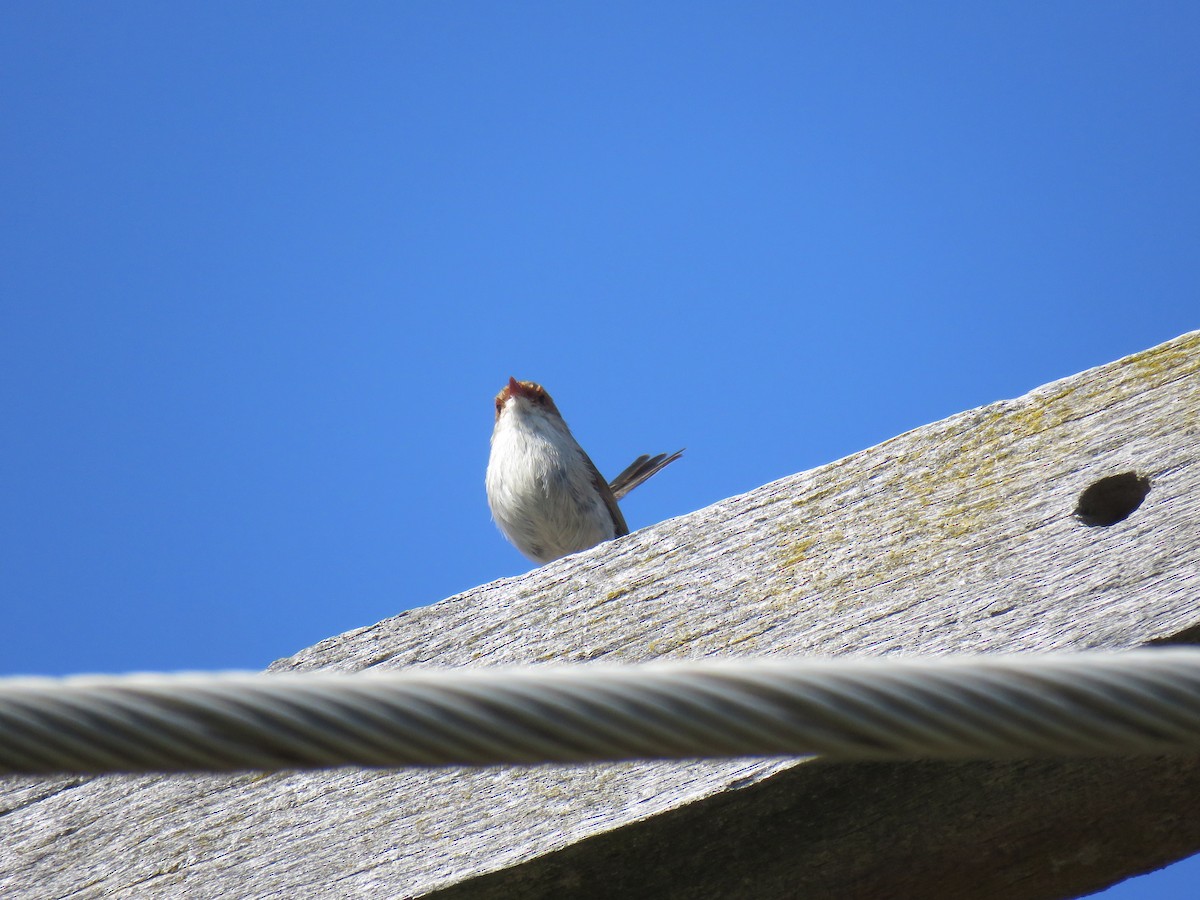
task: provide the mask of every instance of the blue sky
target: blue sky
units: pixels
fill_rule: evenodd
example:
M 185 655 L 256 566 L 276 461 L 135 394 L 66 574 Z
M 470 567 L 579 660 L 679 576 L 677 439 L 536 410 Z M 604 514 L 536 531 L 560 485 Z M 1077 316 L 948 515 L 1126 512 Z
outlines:
M 0 505 L 0 579 L 7 628 L 0 673 L 257 668 L 325 637 L 529 568 L 491 525 L 482 488 L 495 393 L 510 374 L 544 382 L 602 471 L 612 475 L 639 453 L 688 448 L 686 456 L 622 504 L 636 529 L 862 449 L 910 428 L 1028 389 L 1200 328 L 1200 6 L 1188 3 L 607 3 L 26 3 L 0 10 Z M 1184 866 L 1112 890 L 1111 897 L 1184 897 Z

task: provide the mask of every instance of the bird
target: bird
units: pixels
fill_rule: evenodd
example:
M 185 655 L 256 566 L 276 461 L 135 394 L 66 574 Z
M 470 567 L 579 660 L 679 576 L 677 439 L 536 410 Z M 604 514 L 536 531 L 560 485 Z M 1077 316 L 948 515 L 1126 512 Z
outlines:
M 605 480 L 587 454 L 577 442 L 550 395 L 539 383 L 511 378 L 495 397 L 495 421 L 486 476 L 486 492 L 492 516 L 502 534 L 524 555 L 540 565 L 630 533 L 617 501 L 682 455 L 682 449 L 672 454 L 641 455 L 610 482 Z

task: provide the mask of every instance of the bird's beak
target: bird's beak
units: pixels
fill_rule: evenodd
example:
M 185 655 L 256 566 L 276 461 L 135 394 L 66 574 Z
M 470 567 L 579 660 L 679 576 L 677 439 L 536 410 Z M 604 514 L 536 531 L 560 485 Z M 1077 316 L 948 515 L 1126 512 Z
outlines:
M 526 384 L 522 383 L 510 376 L 507 390 L 509 397 L 521 397 L 531 401 L 536 399 L 538 396 L 536 389 L 532 389 Z

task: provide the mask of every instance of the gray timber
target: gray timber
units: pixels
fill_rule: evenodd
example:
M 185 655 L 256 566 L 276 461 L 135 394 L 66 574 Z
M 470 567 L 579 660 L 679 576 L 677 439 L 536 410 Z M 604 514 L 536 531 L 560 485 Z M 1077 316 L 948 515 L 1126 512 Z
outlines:
M 1074 897 L 1200 850 L 1200 759 L 834 765 L 791 758 L 510 768 L 39 779 L 13 777 L 0 783 L 0 896 L 8 898 L 497 898 Z M 875 447 L 543 567 L 321 642 L 271 667 L 296 670 L 794 655 L 912 655 L 1133 647 L 1200 635 L 1200 331 L 1133 356 L 898 436 Z M 1144 503 L 1115 525 L 1087 525 L 1076 513 L 1082 492 L 1103 478 L 1125 473 L 1150 480 Z

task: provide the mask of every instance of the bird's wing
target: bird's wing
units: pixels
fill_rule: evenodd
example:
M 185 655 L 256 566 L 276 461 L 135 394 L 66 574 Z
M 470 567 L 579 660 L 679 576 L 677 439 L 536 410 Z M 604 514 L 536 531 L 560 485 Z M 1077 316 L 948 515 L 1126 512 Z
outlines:
M 659 454 L 652 457 L 648 455 L 641 455 L 607 485 L 615 500 L 620 500 L 636 487 L 680 457 L 684 451 L 682 449 L 672 454 Z
M 604 501 L 612 517 L 614 525 L 614 537 L 621 537 L 629 533 L 627 524 L 618 506 L 617 499 L 612 490 L 590 458 L 580 449 L 583 459 L 590 472 L 593 483 Z

